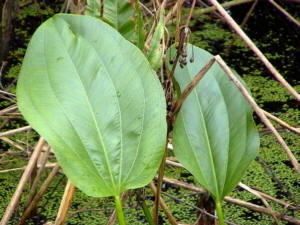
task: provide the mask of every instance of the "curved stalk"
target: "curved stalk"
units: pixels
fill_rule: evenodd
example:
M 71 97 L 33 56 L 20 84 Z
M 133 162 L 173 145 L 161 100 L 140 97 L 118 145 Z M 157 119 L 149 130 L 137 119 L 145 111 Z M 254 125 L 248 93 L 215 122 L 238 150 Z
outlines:
M 225 223 L 223 213 L 222 206 L 221 202 L 216 202 L 216 207 L 218 219 L 218 225 L 225 225 Z
M 119 196 L 115 196 L 115 206 L 117 213 L 119 225 L 126 225 L 125 219 L 122 208 L 122 204 Z
M 152 217 L 149 209 L 145 201 L 146 200 L 142 200 L 141 204 L 144 214 L 149 225 L 155 225 L 155 224 Z

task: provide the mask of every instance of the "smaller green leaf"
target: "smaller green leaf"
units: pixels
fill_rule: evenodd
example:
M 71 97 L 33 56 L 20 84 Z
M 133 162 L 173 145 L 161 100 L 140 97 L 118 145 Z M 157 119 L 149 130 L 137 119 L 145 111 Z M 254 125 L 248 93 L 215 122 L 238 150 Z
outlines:
M 174 151 L 178 160 L 193 174 L 200 184 L 210 192 L 217 203 L 222 202 L 223 198 L 227 194 L 237 185 L 250 163 L 257 156 L 259 145 L 259 136 L 252 115 L 252 111 L 251 107 L 239 91 L 232 83 L 226 74 L 218 64 L 214 63 L 199 83 L 193 90 L 184 102 L 174 124 L 173 139 Z M 182 68 L 177 66 L 174 74 L 175 78 L 179 85 L 180 91 L 183 91 L 207 62 L 213 58 L 213 55 L 204 50 L 188 44 L 187 49 L 187 59 L 194 58 L 194 62 L 188 64 Z
M 151 67 L 155 70 L 156 70 L 162 65 L 162 61 L 164 50 L 164 46 L 163 39 L 165 26 L 164 23 L 164 9 L 161 9 L 160 14 L 159 22 L 158 22 L 152 37 L 149 49 L 147 55 L 148 60 L 150 63 Z

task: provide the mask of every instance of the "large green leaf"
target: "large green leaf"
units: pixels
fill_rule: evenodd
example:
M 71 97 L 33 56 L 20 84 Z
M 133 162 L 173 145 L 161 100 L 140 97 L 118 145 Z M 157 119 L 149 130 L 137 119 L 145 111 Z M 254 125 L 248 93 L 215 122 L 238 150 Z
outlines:
M 19 79 L 17 89 L 18 106 L 27 121 L 47 140 L 54 150 L 59 162 L 67 176 L 74 184 L 88 195 L 100 197 L 117 195 L 125 190 L 144 186 L 154 177 L 162 158 L 166 137 L 166 109 L 163 90 L 156 76 L 145 57 L 139 49 L 125 39 L 110 26 L 94 17 L 63 14 L 57 14 L 40 26 L 33 36 L 26 53 Z
M 257 154 L 259 143 L 259 136 L 252 117 L 252 111 L 250 106 L 243 97 L 239 91 L 232 83 L 228 77 L 218 64 L 214 63 L 210 69 L 185 101 L 177 117 L 174 129 L 173 140 L 175 154 L 178 159 L 195 177 L 205 188 L 211 192 L 216 201 L 220 202 L 237 184 L 240 180 L 247 167 Z M 189 63 L 184 67 L 177 66 L 175 72 L 175 78 L 182 92 L 200 70 L 213 56 L 209 53 L 201 49 L 194 46 L 188 45 L 187 51 L 188 59 L 194 56 L 194 63 Z

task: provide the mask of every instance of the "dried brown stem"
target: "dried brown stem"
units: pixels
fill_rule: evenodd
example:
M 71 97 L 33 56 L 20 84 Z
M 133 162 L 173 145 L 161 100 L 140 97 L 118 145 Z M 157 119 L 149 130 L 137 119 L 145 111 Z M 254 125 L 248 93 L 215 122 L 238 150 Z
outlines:
M 276 198 L 261 191 L 250 188 L 258 193 L 263 197 L 267 199 L 275 202 L 285 207 L 286 208 L 295 209 L 296 207 L 288 203 Z M 187 183 L 182 182 L 175 179 L 169 178 L 164 176 L 163 181 L 169 183 L 177 184 L 179 186 L 185 187 L 188 189 L 193 188 L 194 186 Z M 180 168 L 184 168 L 182 164 L 178 163 L 175 162 L 171 160 L 167 160 L 166 163 L 171 166 L 174 166 Z M 198 186 L 196 190 L 198 191 L 200 190 L 199 187 Z M 204 192 L 206 191 L 204 189 L 200 189 Z
M 0 141 L 1 140 L 11 145 L 20 150 L 25 152 L 26 150 L 24 147 L 18 144 L 10 139 L 6 137 L 0 137 Z
M 178 6 L 176 13 L 176 18 L 175 23 L 176 21 L 175 28 L 176 29 L 175 36 L 175 42 L 179 42 L 180 40 L 180 32 L 181 22 L 182 12 L 181 8 L 182 10 L 182 5 L 184 1 L 182 0 L 177 1 L 181 3 Z
M 0 38 L 0 61 L 1 63 L 6 56 L 9 49 L 9 42 L 10 42 L 13 30 L 13 20 L 16 14 L 18 3 L 18 1 L 12 0 L 5 0 L 3 6 L 1 15 Z
M 249 209 L 266 215 L 271 216 L 275 214 L 278 219 L 284 220 L 290 222 L 294 224 L 298 224 L 300 225 L 300 220 L 289 216 L 283 215 L 278 212 L 271 211 L 268 209 L 264 207 L 254 204 L 244 201 L 243 200 L 227 196 L 223 199 L 227 202 L 244 207 Z M 191 184 L 189 184 L 185 182 L 179 181 L 175 179 L 164 177 L 163 181 L 170 184 L 185 188 L 186 189 L 197 192 L 201 193 L 205 193 L 207 191 L 202 188 Z
M 27 169 L 26 168 L 26 166 L 23 167 L 17 168 L 16 168 L 1 170 L 0 169 L 0 173 L 4 173 L 16 171 L 23 170 Z
M 274 219 L 276 224 L 278 225 L 279 223 L 278 219 L 275 214 L 271 207 L 264 197 L 257 191 L 244 184 L 241 182 L 239 182 L 239 186 L 245 190 L 249 192 L 259 198 L 270 211 L 271 213 L 272 211 L 272 216 Z
M 38 142 L 36 146 L 25 170 L 15 191 L 14 195 L 13 195 L 9 204 L 7 207 L 3 217 L 0 223 L 0 225 L 7 225 L 14 211 L 17 207 L 22 193 L 28 180 L 29 180 L 31 173 L 35 165 L 39 155 L 42 148 L 45 143 L 44 139 L 41 137 Z
M 220 5 L 224 8 L 228 8 L 238 5 L 248 3 L 254 1 L 252 0 L 232 0 L 234 1 L 226 2 Z M 200 16 L 198 15 L 209 13 L 215 11 L 216 11 L 216 7 L 214 6 L 210 7 L 208 7 L 197 11 L 196 13 L 195 11 L 195 17 Z
M 154 205 L 152 213 L 154 223 L 157 224 L 158 224 L 158 222 L 159 206 L 161 205 L 160 202 L 161 194 L 162 182 L 164 175 L 165 168 L 166 162 L 166 158 L 168 154 L 168 150 L 167 147 L 168 143 L 166 143 L 166 145 L 163 157 L 158 173 L 157 184 L 157 188 L 155 192 L 155 198 Z
M 277 123 L 283 127 L 297 134 L 300 134 L 300 129 L 298 128 L 296 128 L 288 124 L 275 116 L 268 112 L 262 109 L 263 113 L 270 119 Z
M 27 126 L 23 127 L 11 130 L 5 132 L 1 132 L 0 135 L 0 137 L 3 137 L 16 134 L 21 133 L 25 131 L 31 130 L 33 128 L 30 126 Z
M 165 18 L 165 24 L 167 24 L 171 18 L 172 18 L 175 13 L 176 11 L 177 13 L 178 8 L 182 5 L 183 1 L 184 0 L 178 0 L 172 9 L 167 15 Z
M 184 168 L 182 164 L 175 162 L 171 160 L 167 159 L 166 162 L 167 165 L 174 166 L 180 168 Z
M 0 90 L 0 93 L 6 95 L 10 96 L 15 97 L 15 94 L 10 93 L 5 91 Z
M 206 11 L 204 10 L 208 9 L 208 12 L 210 8 L 211 11 L 209 12 L 213 12 L 211 13 L 213 14 L 217 17 L 221 19 L 222 19 L 222 17 L 217 11 L 214 7 L 211 7 L 203 1 L 201 0 L 198 1 L 202 4 L 202 5 L 206 7 L 207 8 L 202 9 L 199 10 L 201 11 L 197 13 L 197 12 L 195 9 L 194 17 L 200 16 L 201 15 L 203 10 Z
M 164 200 L 163 200 L 161 196 L 159 196 L 159 203 L 167 217 L 170 224 L 174 225 L 178 225 L 178 223 L 175 218 L 170 211 Z M 153 182 L 151 182 L 150 185 L 150 187 L 154 195 L 156 195 L 157 191 L 157 189 Z
M 13 112 L 16 110 L 17 110 L 17 106 L 13 105 L 13 106 L 8 107 L 0 111 L 0 116 L 4 115 L 8 113 Z
M 180 109 L 183 103 L 188 96 L 203 77 L 210 68 L 215 61 L 215 60 L 213 57 L 199 72 L 187 86 L 182 93 L 179 98 L 174 105 L 172 109 L 172 114 L 175 115 Z
M 292 96 L 294 96 L 297 101 L 300 101 L 300 94 L 298 94 L 296 90 L 286 81 L 276 69 L 264 55 L 252 41 L 246 34 L 233 19 L 226 11 L 218 2 L 217 0 L 210 0 L 211 3 L 215 6 L 222 16 L 223 18 L 230 26 L 242 39 L 248 46 L 257 56 L 271 73 L 280 83 Z
M 244 27 L 246 23 L 247 23 L 255 8 L 258 2 L 258 0 L 255 0 L 251 6 L 249 10 L 243 20 L 241 24 L 240 23 L 240 27 Z
M 26 220 L 31 214 L 31 213 L 36 207 L 39 200 L 43 195 L 47 189 L 49 185 L 59 170 L 59 166 L 60 165 L 56 164 L 42 185 L 40 189 L 34 196 L 32 200 L 28 205 L 19 222 L 18 225 L 22 225 L 25 224 Z
M 2 63 L 0 69 L 0 89 L 4 89 L 3 85 L 2 84 L 2 78 L 4 69 L 7 64 L 7 61 L 2 61 Z M 0 38 L 1 36 L 1 31 L 0 33 Z
M 300 22 L 296 19 L 283 8 L 277 3 L 276 2 L 272 0 L 268 0 L 268 2 L 272 5 L 279 11 L 291 22 L 299 28 L 300 28 Z
M 18 168 L 7 169 L 5 170 L 0 170 L 0 173 L 4 173 L 11 172 L 15 171 L 24 170 L 28 167 L 26 166 Z M 56 163 L 47 163 L 45 166 L 45 168 L 52 168 L 56 166 Z M 40 167 L 38 164 L 38 168 Z
M 255 211 L 269 216 L 273 216 L 273 212 L 275 214 L 278 219 L 284 220 L 296 225 L 300 225 L 300 220 L 289 216 L 283 215 L 278 212 L 274 212 L 264 207 L 247 202 L 242 200 L 230 197 L 225 197 L 224 200 L 230 203 L 232 203 L 249 209 Z
M 257 4 L 258 0 L 255 0 L 252 4 L 250 8 L 244 18 L 241 24 L 240 25 L 241 28 L 245 26 L 253 12 Z M 223 51 L 228 55 L 229 55 L 233 46 L 233 44 L 238 37 L 236 36 L 234 36 L 230 41 L 227 48 Z M 222 17 L 220 14 L 220 19 L 222 19 Z
M 215 59 L 219 64 L 230 79 L 239 90 L 244 97 L 249 103 L 252 107 L 253 109 L 261 120 L 266 126 L 274 135 L 279 143 L 285 151 L 295 170 L 297 172 L 300 174 L 300 169 L 299 164 L 297 160 L 291 151 L 288 146 L 269 120 L 264 113 L 260 108 L 255 101 L 248 92 L 246 88 L 243 85 L 235 76 L 231 70 L 219 55 L 214 57 L 216 58 Z
M 193 2 L 190 10 L 189 13 L 185 26 L 188 27 L 189 25 L 189 23 L 192 17 L 194 11 L 195 5 L 197 0 L 193 0 Z
M 35 176 L 32 184 L 30 189 L 30 193 L 28 197 L 27 201 L 25 205 L 25 208 L 27 208 L 30 203 L 33 199 L 35 194 L 36 194 L 37 189 L 39 180 L 40 180 L 42 173 L 46 167 L 46 165 L 49 155 L 50 151 L 50 147 L 49 145 L 44 153 L 43 150 L 40 154 L 39 158 L 37 161 L 37 166 L 36 164 L 37 170 L 37 172 Z M 38 166 L 38 165 L 40 165 L 39 169 Z
M 75 189 L 74 185 L 68 180 L 67 184 L 65 188 L 64 194 L 59 208 L 55 222 L 55 225 L 63 225 L 65 222 L 67 217 L 67 213 L 72 200 Z

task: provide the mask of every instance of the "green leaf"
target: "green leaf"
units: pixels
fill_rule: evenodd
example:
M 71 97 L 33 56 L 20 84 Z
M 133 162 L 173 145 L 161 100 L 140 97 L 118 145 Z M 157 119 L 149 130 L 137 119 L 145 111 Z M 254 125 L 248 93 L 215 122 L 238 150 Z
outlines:
M 164 45 L 163 41 L 164 31 L 165 26 L 164 23 L 164 9 L 162 8 L 160 12 L 160 16 L 151 40 L 149 49 L 147 53 L 147 57 L 153 69 L 156 70 L 162 65 L 162 61 L 164 50 Z
M 144 27 L 144 23 L 142 10 L 140 5 L 139 4 L 139 0 L 135 0 L 134 8 L 135 10 L 135 32 L 137 36 L 136 45 L 137 46 L 142 50 L 144 49 L 145 36 Z
M 134 18 L 135 12 L 132 3 L 131 3 L 127 0 L 103 0 L 103 16 L 102 14 L 103 20 L 107 22 L 122 34 L 126 39 L 130 41 L 134 41 L 136 38 L 136 36 L 134 28 L 135 27 L 134 22 Z
M 93 16 L 99 18 L 100 18 L 100 14 L 101 4 L 100 6 L 101 1 L 99 0 L 87 0 L 85 12 L 85 15 Z
M 28 47 L 21 71 L 17 87 L 17 94 L 18 106 L 25 118 L 39 134 L 43 136 L 53 148 L 59 162 L 70 181 L 88 195 L 98 197 L 117 196 L 125 190 L 141 187 L 149 183 L 156 173 L 162 158 L 166 137 L 166 108 L 163 90 L 156 76 L 142 52 L 135 46 L 126 40 L 110 26 L 94 17 L 64 14 L 58 14 L 43 23 L 34 34 Z
M 259 146 L 259 136 L 252 117 L 252 109 L 218 64 L 214 63 L 210 69 L 184 102 L 176 120 L 174 128 L 173 141 L 175 154 L 178 159 L 195 177 L 201 185 L 211 192 L 215 200 L 219 202 L 237 185 L 248 166 L 257 154 Z M 189 63 L 184 67 L 177 66 L 175 72 L 175 78 L 182 92 L 200 70 L 213 56 L 209 53 L 201 49 L 194 46 L 188 45 L 187 50 L 187 62 L 194 54 L 194 63 Z

